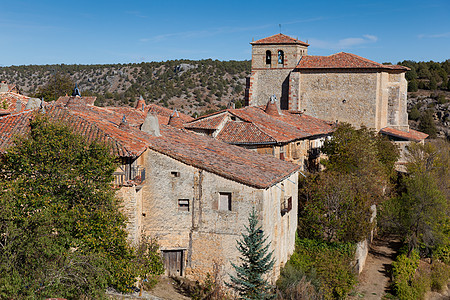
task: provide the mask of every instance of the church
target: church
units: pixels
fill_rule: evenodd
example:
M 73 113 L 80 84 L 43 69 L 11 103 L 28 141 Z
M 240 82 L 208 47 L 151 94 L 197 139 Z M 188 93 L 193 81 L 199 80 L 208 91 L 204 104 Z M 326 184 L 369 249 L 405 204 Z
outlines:
M 246 92 L 246 104 L 250 106 L 265 105 L 271 95 L 275 95 L 279 101 L 278 105 L 281 110 L 285 110 L 301 112 L 313 117 L 333 122 L 346 122 L 358 127 L 362 125 L 378 131 L 386 127 L 405 132 L 409 132 L 407 112 L 407 82 L 405 78 L 405 74 L 408 68 L 396 65 L 384 65 L 353 54 L 342 52 L 327 56 L 314 56 L 308 55 L 308 48 L 309 44 L 280 33 L 275 35 L 252 42 L 252 69 Z

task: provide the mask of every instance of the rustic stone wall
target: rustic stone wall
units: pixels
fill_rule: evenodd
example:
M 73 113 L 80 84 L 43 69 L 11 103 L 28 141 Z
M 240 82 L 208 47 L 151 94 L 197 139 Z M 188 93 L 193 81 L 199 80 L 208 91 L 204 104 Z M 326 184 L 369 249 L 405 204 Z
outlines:
M 127 225 L 126 229 L 128 233 L 128 239 L 131 243 L 136 244 L 138 243 L 141 237 L 142 226 L 141 222 L 142 216 L 142 191 L 134 186 L 123 186 L 117 191 L 116 196 L 122 201 L 122 205 L 121 209 L 123 213 L 127 218 Z
M 265 69 L 256 71 L 254 75 L 252 75 L 251 80 L 250 94 L 249 105 L 254 106 L 262 105 L 266 105 L 272 95 L 276 96 L 278 100 L 277 104 L 278 108 L 287 109 L 289 92 L 289 77 L 291 70 L 289 69 Z
M 280 211 L 280 184 L 266 190 L 256 189 L 196 168 L 189 166 L 162 154 L 149 150 L 145 153 L 146 159 L 147 180 L 142 190 L 142 227 L 145 234 L 152 237 L 157 237 L 162 250 L 179 249 L 184 251 L 185 276 L 194 279 L 202 279 L 208 272 L 212 274 L 214 263 L 220 264 L 224 273 L 233 272 L 230 262 L 238 262 L 239 253 L 236 248 L 236 241 L 244 230 L 244 225 L 248 224 L 248 216 L 253 206 L 261 213 L 260 217 L 267 235 L 273 240 L 271 249 L 276 250 L 275 255 L 277 263 L 271 280 L 275 280 L 279 273 L 280 266 L 285 263 L 288 257 L 294 251 L 295 233 L 297 222 L 295 215 L 297 208 L 297 175 L 293 174 L 290 178 L 283 181 L 285 194 L 293 197 L 293 208 L 291 212 L 282 217 Z M 219 192 L 231 193 L 232 197 L 231 211 L 222 211 L 218 209 Z M 180 211 L 178 205 L 178 199 L 189 199 L 189 211 Z
M 294 69 L 303 55 L 307 55 L 307 47 L 299 45 L 279 44 L 277 45 L 252 45 L 252 69 L 277 68 L 287 68 L 291 70 Z M 280 50 L 284 52 L 284 64 L 278 64 L 278 51 Z M 271 51 L 272 57 L 270 66 L 266 64 L 266 51 Z
M 299 109 L 308 115 L 329 121 L 347 122 L 356 126 L 364 125 L 371 128 L 376 128 L 377 92 L 377 73 L 370 71 L 332 71 L 322 70 L 318 71 L 308 70 L 302 70 L 300 74 L 299 88 L 300 94 Z
M 289 101 L 290 87 L 289 76 L 291 72 L 296 66 L 303 55 L 307 55 L 307 47 L 299 45 L 252 45 L 252 74 L 250 79 L 249 100 L 249 105 L 262 105 L 266 104 L 270 96 L 275 95 L 279 101 L 277 104 L 279 108 L 286 109 L 291 109 Z M 283 64 L 278 64 L 278 50 L 284 51 L 284 59 Z M 266 64 L 266 51 L 271 51 L 272 56 L 271 64 Z

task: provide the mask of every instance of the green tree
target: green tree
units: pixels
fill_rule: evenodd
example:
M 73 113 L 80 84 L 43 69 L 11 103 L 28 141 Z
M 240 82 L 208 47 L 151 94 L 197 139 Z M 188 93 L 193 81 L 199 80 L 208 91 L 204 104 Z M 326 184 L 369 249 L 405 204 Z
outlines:
M 448 142 L 442 141 L 434 141 L 424 145 L 420 144 L 414 144 L 409 147 L 408 162 L 407 167 L 408 175 L 403 178 L 399 187 L 399 195 L 386 202 L 381 208 L 382 212 L 381 223 L 387 229 L 401 234 L 409 246 L 409 254 L 416 248 L 428 249 L 428 254 L 437 247 L 443 245 L 450 246 L 450 146 Z
M 430 81 L 429 86 L 430 90 L 437 90 L 437 82 L 435 78 L 433 76 Z
M 37 114 L 31 122 L 28 136 L 18 138 L 15 143 L 0 159 L 0 298 L 34 298 L 61 297 L 78 300 L 82 294 L 91 298 L 101 298 L 107 286 L 113 286 L 120 290 L 125 290 L 134 283 L 141 272 L 135 264 L 135 250 L 126 242 L 125 218 L 119 211 L 119 203 L 111 186 L 112 178 L 116 165 L 107 145 L 96 142 L 88 142 L 81 136 L 76 134 L 68 127 L 58 123 L 51 122 L 44 116 Z
M 415 105 L 411 110 L 409 114 L 408 113 L 408 118 L 411 120 L 417 121 L 420 117 L 420 112 Z
M 69 95 L 71 94 L 74 88 L 75 84 L 72 80 L 70 76 L 66 74 L 64 75 L 57 73 L 49 77 L 49 81 L 43 86 L 39 87 L 37 91 L 33 96 L 39 98 L 44 98 L 45 101 L 52 101 L 57 100 L 60 96 Z
M 419 130 L 423 132 L 428 134 L 431 138 L 436 138 L 437 134 L 437 131 L 436 126 L 434 122 L 433 115 L 433 111 L 428 109 L 425 113 L 421 114 L 420 118 L 419 119 Z
M 418 85 L 417 80 L 418 79 L 414 78 L 413 79 L 412 78 L 410 82 L 409 80 L 408 87 L 408 92 L 417 92 L 418 90 Z
M 242 234 L 241 240 L 237 241 L 237 248 L 241 254 L 241 265 L 232 264 L 237 274 L 234 276 L 230 275 L 231 282 L 225 284 L 232 288 L 240 295 L 240 299 L 274 299 L 275 297 L 271 292 L 271 287 L 263 277 L 274 265 L 274 261 L 272 257 L 272 253 L 268 251 L 270 243 L 266 243 L 267 239 L 259 223 L 254 207 L 248 219 L 250 226 L 245 226 L 246 234 Z
M 372 213 L 371 206 L 384 201 L 388 196 L 391 185 L 391 180 L 396 176 L 394 167 L 399 155 L 397 147 L 384 137 L 378 135 L 373 131 L 366 128 L 354 129 L 350 124 L 341 124 L 333 134 L 332 138 L 324 143 L 322 150 L 328 158 L 322 161 L 327 170 L 316 175 L 311 175 L 306 179 L 299 192 L 300 205 L 299 220 L 299 235 L 303 238 L 311 238 L 329 241 L 342 242 L 358 242 L 369 234 L 373 227 L 371 220 Z

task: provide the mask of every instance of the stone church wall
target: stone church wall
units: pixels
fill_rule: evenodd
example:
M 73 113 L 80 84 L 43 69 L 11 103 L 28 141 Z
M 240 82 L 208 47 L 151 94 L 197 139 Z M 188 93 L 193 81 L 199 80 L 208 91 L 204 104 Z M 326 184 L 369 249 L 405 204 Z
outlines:
M 377 73 L 370 71 L 341 71 L 337 70 L 333 71 L 321 70 L 319 71 L 301 70 L 299 84 L 300 97 L 299 106 L 299 110 L 304 112 L 308 115 L 332 122 L 337 121 L 350 123 L 356 126 L 364 125 L 371 128 L 376 128 L 377 94 Z

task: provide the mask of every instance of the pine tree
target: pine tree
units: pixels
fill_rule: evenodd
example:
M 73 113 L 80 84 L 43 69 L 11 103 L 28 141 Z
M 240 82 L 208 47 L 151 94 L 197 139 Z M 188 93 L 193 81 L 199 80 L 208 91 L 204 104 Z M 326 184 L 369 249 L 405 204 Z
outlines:
M 240 258 L 241 262 L 239 266 L 232 263 L 232 265 L 236 271 L 237 275 L 235 276 L 230 275 L 231 283 L 226 283 L 226 285 L 232 288 L 239 293 L 241 299 L 274 299 L 275 296 L 270 292 L 271 287 L 267 281 L 263 277 L 265 273 L 272 269 L 274 262 L 272 255 L 274 253 L 268 251 L 270 243 L 265 244 L 267 240 L 261 227 L 258 221 L 254 207 L 249 217 L 249 227 L 245 226 L 246 233 L 243 233 L 241 239 L 237 241 L 237 248 L 241 254 Z

